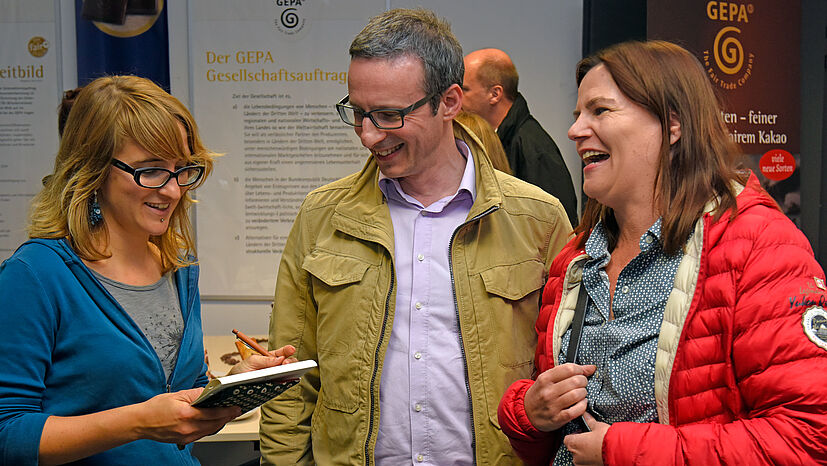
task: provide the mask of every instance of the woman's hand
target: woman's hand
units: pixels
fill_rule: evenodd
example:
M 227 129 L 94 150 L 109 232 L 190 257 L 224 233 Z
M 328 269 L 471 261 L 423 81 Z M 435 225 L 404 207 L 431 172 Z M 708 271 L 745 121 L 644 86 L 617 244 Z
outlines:
M 64 417 L 58 416 L 48 416 L 41 435 L 39 450 L 39 464 L 45 465 L 62 464 L 79 460 L 112 448 L 140 439 L 146 439 L 183 445 L 218 431 L 228 422 L 241 414 L 241 407 L 215 408 L 195 408 L 190 405 L 202 392 L 203 387 L 176 392 L 160 394 L 144 402 L 120 407 L 85 415 Z
M 531 422 L 538 430 L 547 432 L 559 429 L 567 423 L 585 413 L 587 406 L 586 392 L 587 378 L 595 372 L 597 366 L 591 365 L 579 365 L 568 363 L 550 369 L 540 374 L 533 385 L 527 389 L 524 399 L 524 403 L 526 414 Z
M 168 443 L 187 444 L 218 431 L 228 422 L 241 414 L 241 407 L 211 408 L 195 408 L 190 405 L 202 393 L 203 387 L 171 393 L 166 393 L 158 395 L 142 403 L 134 405 L 139 422 L 138 429 L 138 438 L 145 438 Z
M 289 363 L 297 362 L 296 358 L 291 357 L 297 350 L 291 345 L 286 345 L 278 349 L 269 351 L 270 356 L 265 356 L 257 354 L 253 354 L 248 358 L 234 365 L 227 375 L 237 374 L 253 370 L 257 370 Z
M 575 465 L 602 465 L 602 446 L 603 440 L 609 428 L 609 424 L 599 422 L 592 416 L 588 413 L 584 413 L 584 419 L 591 430 L 591 432 L 567 435 L 564 439 L 564 443 L 568 450 L 572 453 L 573 459 Z

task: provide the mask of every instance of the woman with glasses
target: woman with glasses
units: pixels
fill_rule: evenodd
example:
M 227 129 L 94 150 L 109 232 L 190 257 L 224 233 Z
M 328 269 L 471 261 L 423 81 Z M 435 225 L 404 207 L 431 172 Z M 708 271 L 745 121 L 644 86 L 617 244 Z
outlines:
M 198 464 L 186 444 L 216 431 L 240 413 L 239 407 L 200 409 L 189 406 L 207 382 L 192 229 L 187 210 L 192 203 L 189 191 L 200 185 L 212 169 L 214 154 L 204 147 L 190 112 L 177 100 L 146 79 L 128 76 L 101 77 L 83 88 L 69 113 L 53 171 L 32 203 L 28 240 L 0 268 L 0 464 L 57 464 L 79 460 L 80 464 Z M 232 369 L 234 373 L 281 364 L 293 354 L 292 346 L 273 351 L 271 357 L 253 356 Z

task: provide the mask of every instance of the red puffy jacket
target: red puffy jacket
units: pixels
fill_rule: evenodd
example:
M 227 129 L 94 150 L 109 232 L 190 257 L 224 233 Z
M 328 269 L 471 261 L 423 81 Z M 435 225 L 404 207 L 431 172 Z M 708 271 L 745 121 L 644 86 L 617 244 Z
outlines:
M 827 321 L 827 291 L 823 273 L 804 235 L 783 215 L 752 175 L 737 198 L 738 216 L 732 221 L 727 214 L 717 221 L 708 213 L 703 216 L 687 246 L 667 304 L 658 344 L 654 381 L 659 423 L 618 422 L 610 426 L 603 442 L 603 464 L 827 464 Z M 536 328 L 539 337 L 535 360 L 537 374 L 553 367 L 563 333 L 570 325 L 585 257 L 572 240 L 553 262 Z M 519 456 L 529 464 L 550 465 L 561 441 L 557 432 L 543 433 L 534 428 L 525 414 L 523 398 L 532 380 L 518 380 L 507 390 L 499 406 L 499 422 Z

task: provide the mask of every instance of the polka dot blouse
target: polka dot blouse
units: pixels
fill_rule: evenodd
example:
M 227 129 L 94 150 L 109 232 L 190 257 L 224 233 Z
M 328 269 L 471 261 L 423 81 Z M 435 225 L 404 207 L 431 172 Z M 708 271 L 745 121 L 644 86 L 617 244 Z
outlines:
M 578 357 L 578 364 L 593 364 L 598 368 L 587 384 L 589 410 L 599 421 L 610 423 L 623 421 L 640 422 L 657 422 L 654 385 L 656 346 L 665 307 L 683 252 L 668 257 L 663 251 L 661 241 L 661 218 L 642 235 L 639 244 L 641 252 L 622 270 L 618 278 L 611 306 L 614 318 L 610 320 L 609 282 L 605 269 L 611 258 L 602 222 L 596 225 L 584 248 L 589 257 L 583 269 L 583 284 L 591 299 L 587 308 Z M 558 363 L 563 365 L 570 340 L 571 328 L 563 336 Z M 553 464 L 572 464 L 571 455 L 562 445 Z M 571 423 L 564 427 L 564 435 L 577 431 L 575 425 Z

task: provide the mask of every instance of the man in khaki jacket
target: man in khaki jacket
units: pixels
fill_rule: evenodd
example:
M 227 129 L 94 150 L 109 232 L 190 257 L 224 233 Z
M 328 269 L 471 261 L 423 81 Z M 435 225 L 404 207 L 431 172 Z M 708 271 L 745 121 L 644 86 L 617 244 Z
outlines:
M 559 201 L 538 188 L 494 170 L 479 140 L 467 144 L 453 137 L 454 118 L 462 106 L 463 57 L 461 48 L 446 23 L 427 10 L 392 10 L 372 18 L 351 44 L 347 96 L 336 106 L 343 121 L 353 127 L 371 156 L 361 171 L 311 192 L 305 199 L 286 244 L 279 269 L 270 334 L 270 347 L 294 344 L 299 359 L 315 359 L 319 365 L 298 384 L 262 408 L 261 449 L 264 464 L 513 464 L 518 462 L 497 423 L 497 405 L 508 384 L 531 375 L 536 336 L 534 326 L 548 265 L 567 240 L 572 229 Z

